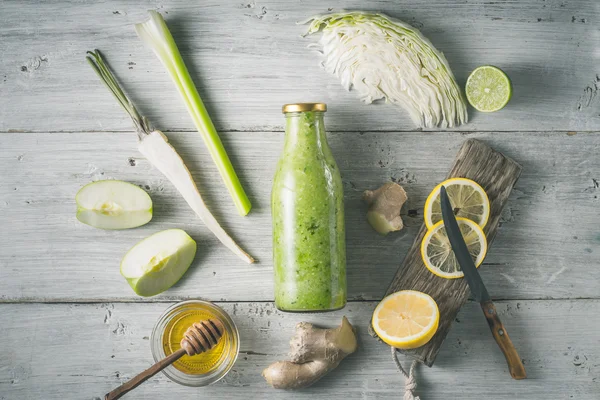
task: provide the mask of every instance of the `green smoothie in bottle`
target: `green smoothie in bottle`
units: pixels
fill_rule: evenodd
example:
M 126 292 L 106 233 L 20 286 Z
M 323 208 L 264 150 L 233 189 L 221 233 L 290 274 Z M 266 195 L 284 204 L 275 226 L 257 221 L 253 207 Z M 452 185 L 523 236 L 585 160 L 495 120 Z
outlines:
M 284 149 L 274 178 L 271 201 L 273 230 L 273 244 L 275 287 L 275 306 L 284 311 L 323 311 L 339 309 L 346 305 L 346 265 L 343 187 L 339 170 L 328 145 L 323 119 L 326 105 L 321 103 L 286 104 L 283 108 L 286 120 Z

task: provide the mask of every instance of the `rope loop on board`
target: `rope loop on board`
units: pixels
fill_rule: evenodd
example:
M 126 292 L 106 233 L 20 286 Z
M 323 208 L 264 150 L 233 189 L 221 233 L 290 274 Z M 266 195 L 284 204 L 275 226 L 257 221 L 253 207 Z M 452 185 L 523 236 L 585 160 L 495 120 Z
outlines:
M 391 346 L 392 357 L 399 371 L 401 372 L 405 379 L 405 389 L 404 393 L 403 400 L 420 400 L 420 397 L 415 395 L 415 393 L 417 386 L 415 375 L 415 369 L 418 363 L 416 360 L 412 362 L 408 374 L 402 366 L 398 358 L 397 354 L 397 350 L 395 347 Z

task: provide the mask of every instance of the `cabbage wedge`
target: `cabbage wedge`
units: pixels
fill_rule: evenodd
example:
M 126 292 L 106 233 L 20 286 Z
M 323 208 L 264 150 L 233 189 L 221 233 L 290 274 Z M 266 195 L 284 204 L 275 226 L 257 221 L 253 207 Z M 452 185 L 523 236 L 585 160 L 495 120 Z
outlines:
M 305 22 L 311 23 L 305 36 L 321 31 L 322 35 L 319 42 L 324 58 L 322 65 L 326 71 L 338 77 L 345 89 L 355 89 L 366 104 L 382 99 L 406 110 L 414 123 L 421 128 L 451 128 L 466 123 L 468 119 L 466 103 L 444 55 L 435 48 L 430 41 L 416 29 L 405 23 L 380 14 L 361 12 L 327 14 L 314 17 Z

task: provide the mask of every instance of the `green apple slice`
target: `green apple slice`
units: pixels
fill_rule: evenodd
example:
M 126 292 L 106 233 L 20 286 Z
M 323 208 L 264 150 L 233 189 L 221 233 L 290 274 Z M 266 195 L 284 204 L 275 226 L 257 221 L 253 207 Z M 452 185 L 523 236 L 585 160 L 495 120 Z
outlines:
M 180 229 L 169 229 L 154 234 L 135 245 L 124 257 L 121 263 L 121 272 L 137 295 L 146 297 L 158 294 L 170 288 L 184 275 L 194 259 L 197 247 L 196 242 L 184 231 Z
M 101 229 L 112 230 L 134 228 L 148 223 L 152 218 L 152 200 L 146 192 L 137 186 L 124 181 L 114 180 L 103 180 L 90 183 L 79 190 L 75 198 L 78 207 L 77 218 L 82 223 Z

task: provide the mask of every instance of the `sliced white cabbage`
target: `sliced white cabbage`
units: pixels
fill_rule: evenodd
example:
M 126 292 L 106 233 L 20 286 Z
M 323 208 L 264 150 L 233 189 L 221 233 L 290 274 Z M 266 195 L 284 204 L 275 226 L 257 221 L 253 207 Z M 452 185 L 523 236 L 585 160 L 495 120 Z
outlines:
M 134 228 L 148 223 L 152 218 L 152 200 L 146 192 L 137 186 L 127 182 L 116 180 L 103 180 L 90 183 L 79 190 L 75 198 L 78 208 L 76 217 L 81 222 L 97 228 L 110 230 Z
M 321 31 L 322 35 L 320 41 L 324 58 L 322 65 L 327 72 L 337 76 L 346 90 L 354 88 L 365 103 L 369 104 L 376 100 L 383 99 L 406 110 L 415 124 L 423 128 L 444 127 L 453 127 L 466 123 L 468 119 L 465 100 L 456 82 L 445 57 L 418 30 L 407 24 L 384 15 L 361 12 L 327 14 L 311 18 L 307 35 Z

